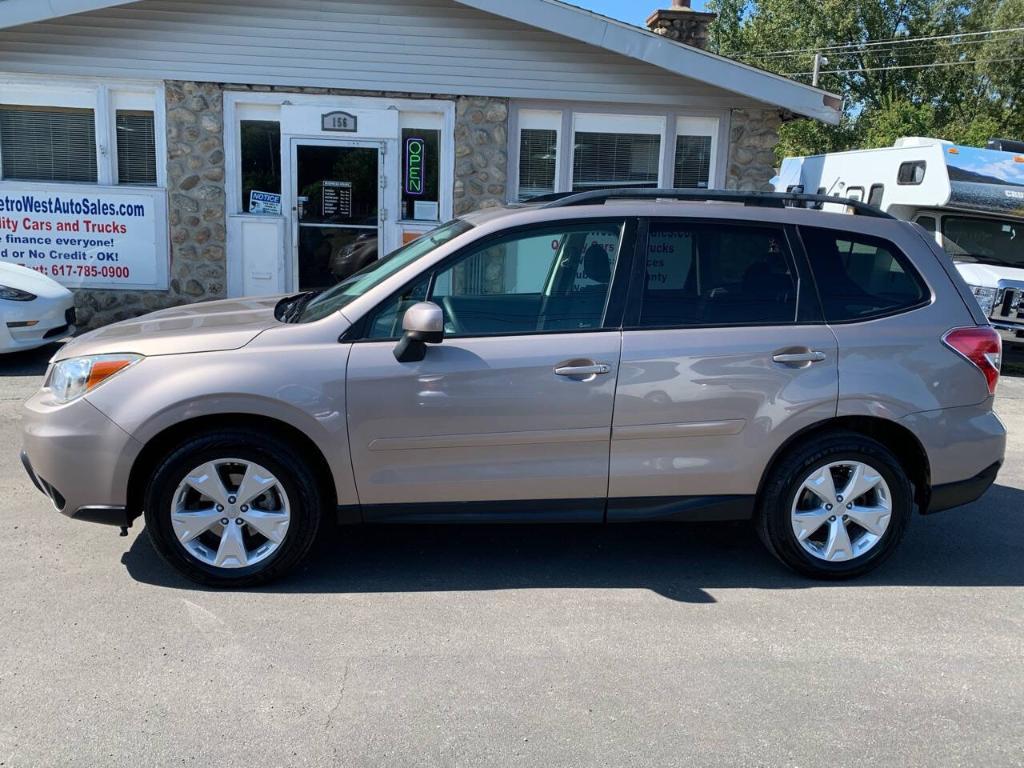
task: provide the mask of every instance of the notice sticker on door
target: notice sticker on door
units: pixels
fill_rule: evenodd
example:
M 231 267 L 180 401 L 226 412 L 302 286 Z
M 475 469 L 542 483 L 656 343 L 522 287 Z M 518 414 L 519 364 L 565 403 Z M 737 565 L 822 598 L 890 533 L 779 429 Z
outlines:
M 251 190 L 249 210 L 250 214 L 267 215 L 281 215 L 282 211 L 282 198 L 280 194 Z
M 352 208 L 352 183 L 344 181 L 324 180 L 322 184 L 323 191 L 322 200 L 322 215 L 324 219 L 346 218 L 351 216 Z

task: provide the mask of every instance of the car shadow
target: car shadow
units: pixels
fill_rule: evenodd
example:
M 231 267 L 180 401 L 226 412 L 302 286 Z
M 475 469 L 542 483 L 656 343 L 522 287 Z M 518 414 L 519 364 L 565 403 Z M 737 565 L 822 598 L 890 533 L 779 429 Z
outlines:
M 60 347 L 60 343 L 54 343 L 35 349 L 8 353 L 0 356 L 0 377 L 23 377 L 36 375 L 41 376 L 45 373 L 50 359 Z
M 671 600 L 689 603 L 716 603 L 711 590 L 741 588 L 786 590 L 830 586 L 946 586 L 969 587 L 1024 586 L 1024 490 L 995 485 L 979 503 L 927 517 L 915 517 L 898 552 L 874 573 L 850 582 L 818 582 L 802 578 L 779 565 L 760 544 L 751 525 L 743 523 L 588 526 L 367 526 L 340 529 L 326 538 L 303 568 L 278 582 L 248 591 L 278 593 L 354 593 L 430 592 L 561 588 L 648 589 Z M 182 578 L 158 557 L 145 534 L 138 536 L 121 560 L 131 577 L 141 582 L 176 589 L 203 589 Z

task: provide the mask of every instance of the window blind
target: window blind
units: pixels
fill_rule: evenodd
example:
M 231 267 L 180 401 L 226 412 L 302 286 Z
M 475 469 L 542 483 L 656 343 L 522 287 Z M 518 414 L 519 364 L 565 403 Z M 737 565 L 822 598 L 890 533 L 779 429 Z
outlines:
M 674 187 L 679 188 L 691 188 L 708 189 L 709 181 L 712 140 L 710 136 L 681 136 L 677 137 L 674 171 Z
M 123 184 L 155 186 L 157 182 L 154 113 L 149 111 L 126 111 L 118 110 L 115 117 L 118 171 L 118 183 Z
M 574 191 L 586 191 L 592 189 L 614 187 L 656 187 L 659 179 L 660 153 L 660 135 L 599 133 L 577 132 L 575 138 L 573 183 Z
M 90 109 L 0 105 L 0 172 L 5 179 L 48 181 L 97 182 L 97 160 L 94 111 Z
M 537 196 L 555 192 L 555 179 L 558 135 L 556 130 L 534 129 L 523 128 L 520 133 L 519 184 L 519 200 L 524 201 Z

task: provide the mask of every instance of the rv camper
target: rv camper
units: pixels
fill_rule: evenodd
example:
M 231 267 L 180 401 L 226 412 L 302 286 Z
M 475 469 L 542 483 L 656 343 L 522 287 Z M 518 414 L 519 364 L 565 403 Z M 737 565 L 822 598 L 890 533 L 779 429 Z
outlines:
M 994 139 L 985 150 L 928 138 L 902 138 L 892 147 L 784 159 L 779 175 L 773 181 L 776 191 L 800 191 L 868 202 L 898 218 L 919 223 L 949 253 L 980 304 L 1006 342 L 1024 345 L 1024 143 Z M 842 211 L 842 203 L 824 205 Z

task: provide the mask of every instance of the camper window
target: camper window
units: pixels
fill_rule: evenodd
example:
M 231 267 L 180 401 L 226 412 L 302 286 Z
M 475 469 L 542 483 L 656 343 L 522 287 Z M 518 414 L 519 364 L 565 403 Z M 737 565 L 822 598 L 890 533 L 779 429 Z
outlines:
M 926 161 L 910 161 L 902 163 L 899 167 L 898 172 L 897 183 L 901 185 L 918 185 L 922 183 L 924 179 L 926 170 Z
M 870 187 L 868 199 L 868 203 L 873 206 L 879 207 L 881 205 L 884 193 L 884 185 L 880 184 L 875 184 Z
M 858 201 L 863 201 L 864 197 L 864 188 L 859 186 L 847 187 L 847 199 Z

